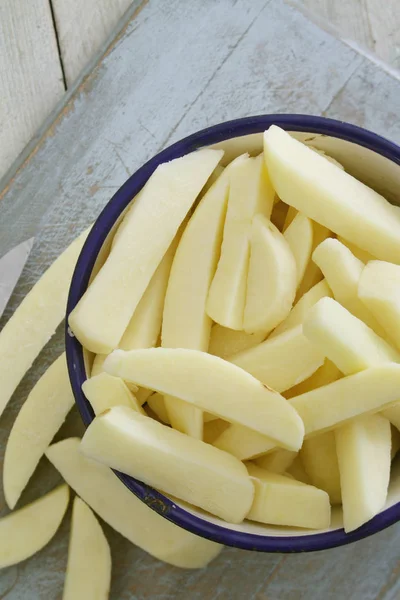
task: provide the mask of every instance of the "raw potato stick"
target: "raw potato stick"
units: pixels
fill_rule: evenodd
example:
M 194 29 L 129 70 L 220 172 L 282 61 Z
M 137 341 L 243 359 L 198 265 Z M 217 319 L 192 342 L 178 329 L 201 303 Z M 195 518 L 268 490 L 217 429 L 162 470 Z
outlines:
M 269 338 L 258 345 L 227 358 L 233 363 L 251 374 L 261 382 L 279 392 L 283 392 L 311 376 L 324 363 L 324 354 L 303 335 L 302 325 L 300 324 L 275 337 Z
M 226 328 L 216 323 L 211 330 L 210 342 L 208 350 L 209 353 L 218 356 L 222 358 L 226 358 L 246 349 L 257 345 L 265 339 L 264 333 L 262 332 L 258 334 L 248 334 L 243 331 L 239 331 Z
M 162 326 L 162 336 L 161 343 L 162 347 L 186 348 L 204 351 L 208 350 L 212 322 L 206 311 L 206 304 L 210 285 L 216 269 L 220 253 L 229 191 L 229 174 L 247 158 L 241 156 L 229 165 L 201 199 L 186 227 L 175 255 L 166 292 Z M 166 395 L 165 400 L 169 420 L 174 428 L 195 438 L 202 439 L 203 433 L 203 412 L 197 408 L 189 405 L 174 397 Z
M 250 236 L 251 247 L 244 314 L 243 328 L 248 333 L 257 333 L 264 332 L 266 336 L 269 332 L 286 318 L 292 307 L 296 291 L 297 281 L 296 261 L 288 243 L 285 238 L 273 224 L 264 215 L 256 215 L 253 219 Z
M 109 545 L 100 525 L 91 510 L 80 498 L 76 497 L 74 501 L 68 555 L 68 561 L 63 593 L 63 600 L 107 600 L 109 596 L 111 577 L 111 555 Z
M 69 317 L 69 323 L 75 335 L 86 348 L 97 353 L 108 353 L 117 347 L 131 318 L 153 275 L 184 219 L 199 193 L 222 156 L 224 152 L 208 149 L 203 149 L 158 166 L 126 214 L 108 257 L 95 278 L 86 291 Z
M 328 285 L 325 280 L 322 280 L 305 293 L 301 298 L 294 306 L 285 320 L 279 325 L 274 330 L 269 336 L 270 340 L 278 335 L 303 323 L 305 317 L 311 307 L 323 297 L 331 297 L 332 293 Z
M 305 427 L 305 435 L 307 436 L 332 429 L 355 417 L 379 412 L 399 402 L 400 370 L 400 364 L 389 363 L 376 367 L 370 368 L 298 396 L 291 398 L 288 402 L 298 413 L 302 419 Z
M 310 310 L 303 324 L 304 335 L 330 360 L 347 376 L 367 368 L 391 362 L 400 363 L 400 353 L 388 344 L 385 340 L 381 338 L 362 321 L 354 316 L 336 301 L 330 298 L 322 298 Z
M 222 546 L 197 536 L 173 524 L 150 508 L 130 491 L 124 485 L 109 468 L 86 458 L 79 451 L 80 439 L 70 438 L 49 446 L 46 456 L 75 492 L 108 524 L 131 542 L 158 559 L 181 568 L 203 568 L 221 552 Z
M 288 399 L 320 387 L 337 380 L 341 378 L 342 374 L 335 364 L 326 359 L 324 363 L 312 376 L 286 391 L 283 395 Z
M 277 445 L 275 440 L 267 436 L 261 434 L 240 424 L 229 424 L 219 435 L 213 442 L 214 446 L 222 450 L 231 454 L 240 460 L 249 460 L 265 454 L 275 449 Z
M 383 261 L 377 261 L 373 260 L 366 265 L 362 271 L 358 284 L 358 296 L 363 305 L 368 309 L 383 328 L 386 334 L 396 347 L 400 350 L 400 308 L 399 304 L 400 290 L 400 266 Z
M 231 523 L 241 523 L 250 509 L 254 493 L 253 486 L 242 463 L 230 455 L 217 449 L 210 445 L 168 427 L 146 416 L 142 416 L 128 408 L 120 406 L 104 412 L 91 423 L 83 436 L 80 448 L 84 455 L 134 477 L 164 492 L 201 508 Z
M 153 412 L 160 421 L 166 424 L 170 425 L 169 417 L 165 406 L 164 396 L 156 392 L 151 394 L 147 401 L 147 405 Z
M 297 450 L 301 445 L 303 437 L 303 423 L 297 414 L 283 397 L 275 391 L 265 386 L 245 371 L 217 357 L 195 350 L 157 348 L 125 352 L 121 350 L 114 351 L 106 360 L 104 367 L 109 373 L 153 389 L 158 392 L 175 396 L 201 409 L 215 414 L 225 420 L 242 424 L 260 433 L 273 437 L 277 444 L 292 450 Z
M 352 531 L 368 521 L 383 509 L 385 505 L 390 476 L 391 456 L 391 433 L 390 424 L 388 420 L 379 415 L 370 415 L 353 421 L 335 431 L 336 445 L 339 465 L 343 510 L 344 527 L 346 532 Z
M 25 560 L 43 548 L 52 539 L 59 527 L 66 511 L 69 499 L 69 489 L 67 485 L 61 485 L 44 496 L 24 507 L 0 519 L 0 569 L 16 564 Z
M 330 238 L 319 245 L 314 252 L 312 257 L 313 261 L 317 264 L 323 273 L 329 286 L 332 290 L 334 298 L 355 316 L 363 321 L 379 335 L 385 338 L 385 332 L 373 315 L 364 304 L 361 300 L 358 294 L 359 284 L 364 267 L 364 264 L 352 254 L 348 247 L 347 247 L 337 240 Z
M 313 239 L 314 235 L 313 230 L 313 224 L 311 220 L 301 213 L 298 213 L 285 231 L 284 236 L 292 252 L 296 262 L 297 280 L 297 287 L 299 286 L 305 274 L 307 266 L 310 260 L 313 246 Z
M 292 464 L 298 453 L 291 451 L 283 449 L 277 449 L 263 456 L 258 458 L 254 461 L 257 466 L 268 471 L 280 474 L 284 473 L 289 469 Z
M 155 347 L 160 334 L 164 305 L 165 296 L 169 278 L 172 263 L 179 240 L 180 236 L 178 232 L 152 277 L 149 284 L 133 314 L 120 342 L 119 347 L 125 350 L 129 350 L 137 348 Z
M 42 349 L 50 339 L 65 316 L 68 293 L 73 272 L 79 255 L 90 229 L 87 229 L 66 249 L 46 271 L 23 300 L 0 333 L 0 416 L 12 395 L 25 374 L 29 369 Z
M 307 265 L 304 275 L 297 290 L 296 299 L 297 302 L 312 288 L 323 279 L 323 275 L 319 267 L 311 260 L 310 260 Z M 331 231 L 325 227 L 314 221 L 313 222 L 313 238 L 312 251 L 326 239 L 331 235 Z
M 4 495 L 8 506 L 13 509 L 43 455 L 74 404 L 74 398 L 71 387 L 67 367 L 65 353 L 63 353 L 47 370 L 32 389 L 16 418 L 7 441 L 4 459 L 3 472 L 3 479 Z
M 247 519 L 273 525 L 282 525 L 318 529 L 325 529 L 329 527 L 331 513 L 330 509 L 329 496 L 323 491 L 281 474 L 269 472 L 251 463 L 247 465 L 248 471 L 254 482 L 255 488 L 255 495 L 253 504 Z
M 262 155 L 255 158 L 249 158 L 234 167 L 230 174 L 230 186 L 227 213 L 225 222 L 221 252 L 216 272 L 209 291 L 207 306 L 207 312 L 213 320 L 223 326 L 238 330 L 243 329 L 243 321 L 246 293 L 246 286 L 250 254 L 249 233 L 252 220 L 256 214 L 260 213 L 269 218 L 271 214 L 275 194 L 269 179 Z
M 103 372 L 86 380 L 82 385 L 82 390 L 92 407 L 95 414 L 96 415 L 114 406 L 122 405 L 127 406 L 140 413 L 145 414 L 144 410 L 133 393 L 129 389 L 122 379 L 110 375 L 107 373 Z
M 400 353 L 381 338 L 363 322 L 355 317 L 342 306 L 330 298 L 323 298 L 310 311 L 303 325 L 304 334 L 326 354 L 344 374 L 348 375 L 359 372 L 367 368 L 389 363 L 400 363 Z M 399 424 L 400 414 L 400 405 L 395 405 L 384 410 L 382 414 L 394 424 Z
M 335 434 L 333 430 L 304 440 L 300 453 L 301 460 L 305 470 L 312 484 L 328 493 L 332 504 L 342 504 L 339 468 L 336 447 Z
M 300 142 L 278 127 L 273 125 L 264 133 L 264 154 L 268 171 L 277 194 L 283 201 L 299 210 L 312 219 L 380 259 L 398 263 L 400 255 L 400 211 L 396 211 L 385 198 Z

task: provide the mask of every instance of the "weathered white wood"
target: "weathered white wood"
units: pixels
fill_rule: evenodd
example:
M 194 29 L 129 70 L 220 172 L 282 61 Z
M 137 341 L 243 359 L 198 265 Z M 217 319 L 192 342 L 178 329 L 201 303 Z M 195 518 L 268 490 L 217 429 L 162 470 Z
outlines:
M 51 14 L 49 0 L 1 0 L 0 5 L 0 179 L 65 92 Z
M 7 315 L 12 310 L 47 265 L 96 215 L 129 174 L 167 143 L 207 124 L 252 113 L 301 111 L 319 113 L 355 121 L 400 143 L 399 112 L 400 82 L 320 29 L 280 0 L 221 0 L 215 1 L 149 0 L 99 67 L 89 76 L 35 152 L 0 197 L 0 253 L 36 233 L 36 243 Z M 358 544 L 311 555 L 267 555 L 226 549 L 206 571 L 189 573 L 158 563 L 106 528 L 114 560 L 111 600 L 161 599 L 192 600 L 321 600 L 395 600 L 400 594 L 398 575 L 398 550 L 400 543 L 400 523 Z M 66 560 L 68 520 L 48 547 L 33 559 L 0 573 L 0 597 L 8 591 L 7 600 L 60 597 Z M 64 333 L 60 330 L 21 385 L 0 422 L 0 464 L 3 456 L 5 441 L 17 411 L 30 388 L 61 348 Z M 42 463 L 21 500 L 27 502 L 53 487 L 58 477 L 47 463 Z M 82 431 L 77 414 L 60 436 Z M 0 494 L 0 513 L 3 506 Z
M 396 68 L 400 68 L 400 8 L 398 0 L 350 0 L 299 0 L 310 12 L 320 16 L 336 28 L 340 36 L 356 42 L 373 52 L 381 59 Z
M 115 27 L 120 19 L 131 3 L 131 0 L 52 0 L 52 2 L 66 80 L 69 88 L 87 64 L 96 54 Z

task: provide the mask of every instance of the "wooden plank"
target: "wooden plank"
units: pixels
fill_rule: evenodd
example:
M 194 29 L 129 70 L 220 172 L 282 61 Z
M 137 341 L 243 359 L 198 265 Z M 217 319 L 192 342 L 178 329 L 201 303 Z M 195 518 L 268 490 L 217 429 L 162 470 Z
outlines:
M 84 0 L 52 0 L 53 8 L 66 80 L 69 88 L 76 80 L 88 63 L 92 60 L 116 26 L 118 22 L 131 3 L 131 0 Z
M 333 90 L 340 90 L 363 62 L 363 58 L 348 47 L 341 45 L 341 52 L 336 54 L 338 40 L 326 34 L 315 35 L 315 25 L 297 11 L 278 2 L 270 2 L 253 23 L 251 34 L 245 37 L 239 47 L 233 49 L 230 59 L 224 63 L 195 102 L 190 106 L 166 142 L 170 143 L 198 129 L 233 118 L 263 113 L 287 112 L 321 114 L 331 102 Z M 284 32 L 285 44 L 276 44 L 276 29 Z M 300 50 L 297 29 L 301 27 L 301 37 L 308 42 L 305 48 Z M 302 59 L 302 53 L 308 57 L 302 68 L 297 68 Z M 272 68 L 273 63 L 280 68 Z
M 206 124 L 258 112 L 320 112 L 357 122 L 400 142 L 400 130 L 395 116 L 399 111 L 399 82 L 278 0 L 212 0 L 193 2 L 150 0 L 121 36 L 101 64 L 83 84 L 33 154 L 10 183 L 0 199 L 0 255 L 12 245 L 34 233 L 37 241 L 11 304 L 8 315 L 44 269 L 75 235 L 90 222 L 128 175 L 164 145 Z M 400 590 L 397 582 L 400 524 L 355 545 L 307 555 L 267 555 L 228 549 L 205 571 L 188 573 L 157 562 L 105 527 L 113 555 L 112 600 L 126 600 L 164 598 L 203 600 L 229 599 L 234 600 L 309 600 L 349 598 L 356 600 L 395 600 Z M 56 537 L 37 557 L 0 573 L 0 597 L 8 592 L 7 600 L 60 597 L 66 560 L 68 524 L 67 519 Z M 32 385 L 62 345 L 63 331 L 59 331 L 23 382 L 3 416 L 0 429 L 0 464 L 3 457 L 5 440 L 21 403 Z M 50 489 L 58 477 L 44 460 L 22 499 L 22 504 Z M 77 414 L 58 437 L 80 431 Z
M 300 0 L 306 9 L 322 18 L 335 27 L 342 38 L 354 41 L 374 53 L 382 60 L 394 67 L 400 69 L 400 10 L 398 0 L 386 0 L 382 2 L 378 0 L 352 0 L 348 1 L 338 0 Z
M 1 0 L 0 5 L 0 88 L 1 92 L 0 109 L 0 179 L 10 166 L 65 92 L 50 8 L 48 0 Z
M 398 116 L 400 112 L 400 75 L 397 79 L 381 70 L 369 61 L 365 61 L 332 100 L 330 104 L 325 110 L 324 115 L 334 118 L 340 118 L 359 125 L 388 137 L 394 141 L 400 144 L 400 122 Z M 375 110 L 378 105 L 386 107 L 384 111 Z

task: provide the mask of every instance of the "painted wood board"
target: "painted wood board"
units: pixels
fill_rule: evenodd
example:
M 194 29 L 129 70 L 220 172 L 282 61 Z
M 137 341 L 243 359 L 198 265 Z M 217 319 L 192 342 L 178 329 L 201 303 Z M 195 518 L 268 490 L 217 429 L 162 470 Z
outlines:
M 142 3 L 141 9 L 94 72 L 82 85 L 26 162 L 6 187 L 0 199 L 0 255 L 12 245 L 35 233 L 36 243 L 5 319 L 49 263 L 97 214 L 120 184 L 144 161 L 167 144 L 203 126 L 226 119 L 264 112 L 301 112 L 320 113 L 357 122 L 400 142 L 400 129 L 393 115 L 398 114 L 400 82 L 310 22 L 306 17 L 278 0 L 190 2 L 152 0 Z M 228 549 L 206 571 L 186 572 L 161 564 L 106 528 L 112 551 L 114 567 L 111 598 L 115 600 L 180 599 L 319 600 L 340 600 L 351 596 L 352 600 L 394 600 L 400 593 L 398 551 L 400 540 L 400 526 L 394 526 L 376 536 L 347 547 L 306 555 L 268 555 Z M 38 555 L 25 563 L 0 572 L 0 598 L 15 600 L 61 597 L 69 524 L 68 518 L 53 541 Z M 3 457 L 5 441 L 18 409 L 30 388 L 62 346 L 61 329 L 26 377 L 3 416 L 0 429 L 0 463 Z M 44 459 L 22 498 L 21 505 L 51 488 L 59 479 Z M 75 412 L 58 437 L 83 429 Z M 0 507 L 5 515 L 4 501 L 0 495 Z
M 311 12 L 321 17 L 334 26 L 343 38 L 352 40 L 374 53 L 383 61 L 400 70 L 400 6 L 397 0 L 387 0 L 383 2 L 376 0 L 352 0 L 344 2 L 340 0 L 301 0 L 302 4 Z
M 122 16 L 131 4 L 131 0 L 84 0 L 52 0 L 54 14 L 67 86 L 70 87 L 93 58 L 110 35 L 114 30 Z
M 49 1 L 45 0 L 1 0 L 0 5 L 0 178 L 7 170 L 63 95 L 65 91 L 57 48 Z

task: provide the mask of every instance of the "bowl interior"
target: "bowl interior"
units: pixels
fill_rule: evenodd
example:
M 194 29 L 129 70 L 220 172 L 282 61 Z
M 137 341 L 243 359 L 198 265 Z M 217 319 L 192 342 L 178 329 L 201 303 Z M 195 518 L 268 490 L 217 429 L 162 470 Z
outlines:
M 246 521 L 239 525 L 231 525 L 202 511 L 175 500 L 170 499 L 149 487 L 125 475 L 117 474 L 132 491 L 153 508 L 174 522 L 196 533 L 223 543 L 249 549 L 272 551 L 300 551 L 322 549 L 351 542 L 376 532 L 400 519 L 400 457 L 393 462 L 390 487 L 386 505 L 380 514 L 355 532 L 345 535 L 342 528 L 342 509 L 334 506 L 331 527 L 323 531 L 313 531 L 284 527 L 269 526 Z M 280 123 L 299 139 L 324 151 L 342 163 L 347 171 L 375 189 L 396 205 L 400 205 L 400 150 L 391 143 L 363 130 L 337 123 L 335 132 L 331 134 L 332 126 L 324 128 L 324 122 L 331 125 L 332 121 L 312 118 L 319 124 L 299 131 L 299 126 L 292 128 L 292 123 Z M 79 408 L 86 424 L 94 415 L 79 388 L 91 367 L 93 356 L 82 348 L 74 338 L 67 334 L 67 352 L 72 384 Z M 262 151 L 263 133 L 270 123 L 261 122 L 257 133 L 228 137 L 236 132 L 227 128 L 226 139 L 213 144 L 201 143 L 196 147 L 209 145 L 223 149 L 225 153 L 222 163 L 227 163 L 244 152 L 256 155 Z M 121 209 L 118 218 L 110 219 L 107 232 L 101 227 L 104 242 L 91 271 L 92 278 L 106 258 L 114 233 L 121 218 Z M 68 314 L 87 287 L 75 272 L 68 309 Z M 77 270 L 87 267 L 85 256 L 85 247 L 79 260 Z

